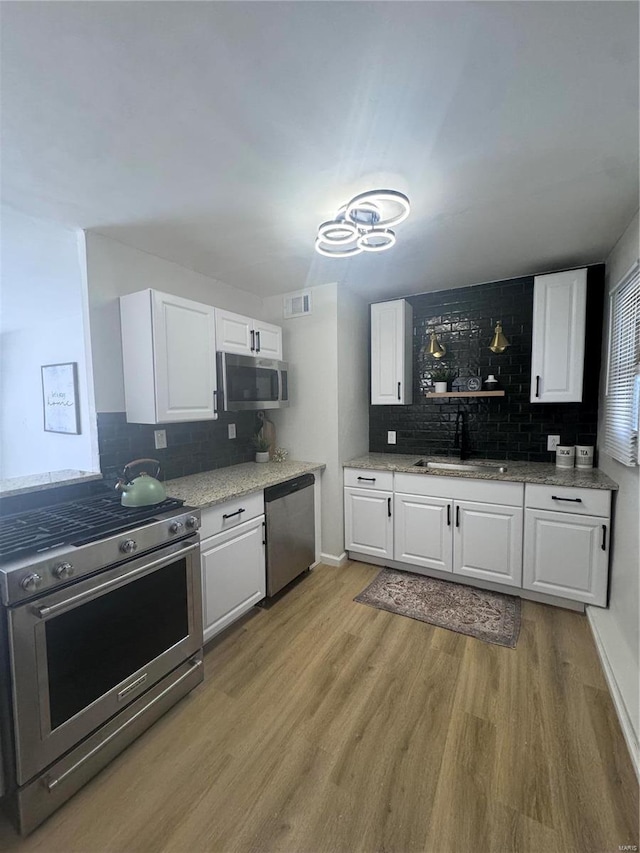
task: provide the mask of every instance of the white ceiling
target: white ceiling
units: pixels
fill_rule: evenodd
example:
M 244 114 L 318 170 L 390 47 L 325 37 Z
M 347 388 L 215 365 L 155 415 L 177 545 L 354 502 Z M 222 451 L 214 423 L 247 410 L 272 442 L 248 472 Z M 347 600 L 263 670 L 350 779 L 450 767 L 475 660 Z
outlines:
M 445 288 L 603 260 L 638 208 L 638 4 L 627 2 L 392 2 L 2 2 L 2 194 L 4 202 L 31 214 L 90 229 L 263 296 L 334 280 L 375 298 Z M 317 226 L 356 192 L 379 187 L 397 188 L 411 196 L 410 220 L 398 227 L 398 245 L 387 253 L 344 260 L 323 259 L 312 250 Z

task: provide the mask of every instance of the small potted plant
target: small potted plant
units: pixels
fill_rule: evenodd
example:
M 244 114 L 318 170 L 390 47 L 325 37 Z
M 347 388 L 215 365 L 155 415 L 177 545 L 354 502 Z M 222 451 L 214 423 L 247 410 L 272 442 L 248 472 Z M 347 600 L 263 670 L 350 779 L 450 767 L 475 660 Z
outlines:
M 255 459 L 257 463 L 270 462 L 269 442 L 266 438 L 259 434 L 253 437 L 252 441 L 256 450 Z
M 430 371 L 430 379 L 434 386 L 435 393 L 446 393 L 449 389 L 449 383 L 455 379 L 456 375 L 455 371 L 444 367 L 439 367 Z

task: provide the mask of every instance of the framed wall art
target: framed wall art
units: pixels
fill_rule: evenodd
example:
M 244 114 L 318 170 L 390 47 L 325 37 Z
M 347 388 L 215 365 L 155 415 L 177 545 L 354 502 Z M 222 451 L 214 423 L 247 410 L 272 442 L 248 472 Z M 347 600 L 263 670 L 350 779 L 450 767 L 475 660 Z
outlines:
M 44 418 L 44 430 L 48 432 L 71 434 L 80 434 L 80 422 L 78 402 L 78 391 L 77 362 L 59 364 L 45 365 L 41 366 L 43 396 Z

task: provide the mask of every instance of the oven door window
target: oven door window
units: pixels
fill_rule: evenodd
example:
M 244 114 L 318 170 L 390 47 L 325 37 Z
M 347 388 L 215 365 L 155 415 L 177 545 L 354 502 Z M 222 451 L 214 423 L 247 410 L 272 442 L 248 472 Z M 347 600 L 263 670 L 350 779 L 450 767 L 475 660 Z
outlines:
M 227 395 L 230 402 L 240 403 L 245 402 L 257 402 L 278 401 L 279 394 L 278 381 L 278 371 L 271 368 L 263 368 L 248 366 L 233 365 L 227 368 Z
M 101 596 L 47 621 L 45 628 L 51 729 L 55 729 L 135 672 L 139 670 L 189 634 L 186 559 L 180 559 L 139 579 Z

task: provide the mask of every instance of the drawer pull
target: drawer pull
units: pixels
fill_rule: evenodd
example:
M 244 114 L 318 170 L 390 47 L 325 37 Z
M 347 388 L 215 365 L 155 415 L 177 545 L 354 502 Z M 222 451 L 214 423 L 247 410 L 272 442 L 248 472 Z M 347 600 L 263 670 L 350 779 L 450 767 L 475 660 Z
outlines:
M 601 547 L 603 551 L 607 551 L 606 550 L 607 526 L 604 523 L 602 526 L 602 540 Z
M 376 478 L 372 477 L 366 477 L 358 476 L 357 479 L 360 480 L 364 481 L 375 482 L 376 480 Z
M 551 495 L 552 500 L 569 502 L 574 502 L 579 503 L 583 502 L 581 498 L 569 498 L 552 495 L 552 497 Z
M 225 520 L 241 514 L 245 512 L 245 508 L 240 508 L 235 512 L 228 514 L 223 514 L 223 519 Z

